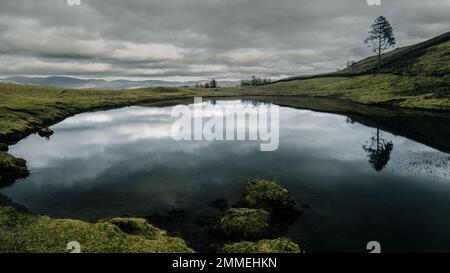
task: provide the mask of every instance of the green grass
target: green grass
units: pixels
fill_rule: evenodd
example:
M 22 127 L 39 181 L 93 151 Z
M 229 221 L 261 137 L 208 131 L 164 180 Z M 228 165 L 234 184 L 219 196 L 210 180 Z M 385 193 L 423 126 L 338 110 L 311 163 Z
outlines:
M 64 220 L 54 219 L 44 216 L 38 216 L 19 211 L 15 208 L 4 206 L 0 206 L 0 253 L 6 253 L 10 252 L 21 253 L 64 253 L 69 251 L 66 248 L 69 242 L 76 241 L 81 244 L 81 251 L 85 253 L 182 253 L 193 252 L 186 244 L 183 239 L 169 236 L 163 231 L 152 226 L 142 219 L 128 219 L 128 222 L 138 222 L 142 232 L 132 232 L 128 233 L 123 231 L 113 219 L 112 222 L 90 223 L 73 220 Z
M 376 55 L 360 61 L 348 68 L 337 72 L 319 75 L 292 77 L 267 86 L 256 88 L 255 93 L 268 94 L 280 96 L 285 95 L 319 97 L 328 97 L 352 101 L 357 103 L 383 105 L 405 108 L 441 110 L 450 110 L 450 31 L 432 39 L 418 44 L 393 50 L 382 55 L 380 64 Z
M 300 253 L 301 251 L 299 246 L 290 240 L 286 238 L 278 238 L 280 239 L 268 240 L 263 240 L 256 242 L 243 242 L 232 244 L 228 244 L 222 247 L 219 252 L 224 253 L 234 253 L 232 254 L 241 253 Z
M 282 82 L 275 83 L 271 85 L 253 88 L 253 95 L 287 96 L 320 97 L 332 98 L 351 101 L 357 103 L 375 105 L 381 105 L 415 109 L 444 110 L 450 110 L 450 75 L 439 77 L 411 76 L 403 76 L 391 74 L 377 74 L 373 75 L 369 75 L 350 77 L 342 77 L 320 78 Z
M 449 53 L 450 47 L 450 31 L 432 39 L 410 46 L 395 49 L 386 53 L 381 56 L 381 62 L 378 64 L 378 57 L 374 56 L 361 60 L 354 65 L 335 74 L 347 74 L 374 73 L 378 71 L 385 73 L 391 73 L 403 75 L 441 76 L 450 74 L 450 57 Z

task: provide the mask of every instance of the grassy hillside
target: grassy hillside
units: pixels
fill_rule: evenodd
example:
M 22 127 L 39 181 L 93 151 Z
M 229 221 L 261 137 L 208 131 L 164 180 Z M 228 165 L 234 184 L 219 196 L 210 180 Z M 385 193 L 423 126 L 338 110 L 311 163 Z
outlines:
M 351 77 L 330 77 L 280 82 L 270 85 L 255 88 L 254 94 L 280 96 L 326 97 L 343 100 L 348 100 L 357 103 L 419 109 L 446 110 L 450 110 L 450 75 L 439 77 L 415 76 L 404 76 L 392 74 L 374 74 Z
M 450 31 L 434 38 L 418 44 L 401 48 L 399 48 L 382 55 L 379 72 L 384 73 L 391 73 L 400 75 L 419 76 L 442 76 L 450 74 Z M 376 73 L 378 69 L 378 65 L 377 56 L 373 56 L 363 60 L 348 68 L 339 73 Z
M 444 110 L 450 109 L 450 32 L 416 45 L 397 49 L 382 55 L 380 67 L 378 71 L 377 55 L 367 58 L 346 69 L 334 73 L 318 75 L 293 77 L 282 80 L 270 85 L 256 88 L 255 93 L 280 96 L 285 95 L 320 97 L 328 97 L 353 101 L 358 103 L 382 105 L 409 108 Z

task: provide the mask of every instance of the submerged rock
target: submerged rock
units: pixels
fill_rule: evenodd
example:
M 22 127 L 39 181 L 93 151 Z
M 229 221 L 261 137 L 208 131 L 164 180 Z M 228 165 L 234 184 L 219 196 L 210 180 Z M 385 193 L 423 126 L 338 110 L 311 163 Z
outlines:
M 43 128 L 38 131 L 38 134 L 39 136 L 48 138 L 54 134 L 54 131 L 47 127 L 45 128 Z
M 270 230 L 269 222 L 270 214 L 266 211 L 260 209 L 240 208 L 234 208 L 229 210 L 218 220 L 217 227 L 217 231 L 222 235 L 229 239 L 238 241 L 241 240 L 247 240 L 258 239 L 262 238 L 268 234 Z
M 298 214 L 300 210 L 296 200 L 291 195 L 288 190 L 282 187 L 275 182 L 264 180 L 254 180 L 247 183 L 244 195 L 239 204 L 240 206 L 245 207 L 265 210 L 276 216 L 279 215 L 287 215 Z
M 214 201 L 210 203 L 210 207 L 214 208 L 220 211 L 220 212 L 224 212 L 226 210 L 230 207 L 228 201 L 226 199 L 222 198 L 215 200 Z
M 0 152 L 7 152 L 9 149 L 8 145 L 4 144 L 5 143 L 0 143 Z
M 219 251 L 221 253 L 300 253 L 301 251 L 299 245 L 286 238 L 279 238 L 272 240 L 263 240 L 256 242 L 243 242 L 232 244 L 228 244 L 223 246 Z

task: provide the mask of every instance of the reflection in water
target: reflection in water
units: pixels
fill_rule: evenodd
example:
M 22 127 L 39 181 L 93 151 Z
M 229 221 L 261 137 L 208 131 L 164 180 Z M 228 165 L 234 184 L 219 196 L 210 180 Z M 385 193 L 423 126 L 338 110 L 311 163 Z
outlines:
M 289 231 L 289 236 L 311 251 L 364 251 L 368 241 L 376 240 L 381 242 L 384 250 L 423 251 L 450 250 L 450 220 L 447 216 L 450 212 L 450 184 L 445 172 L 411 172 L 411 156 L 416 162 L 426 157 L 429 161 L 439 158 L 449 158 L 446 154 L 416 142 L 381 131 L 366 144 L 367 136 L 372 134 L 373 129 L 357 123 L 347 123 L 344 116 L 280 107 L 280 149 L 274 152 L 260 152 L 260 143 L 239 141 L 229 142 L 222 141 L 212 142 L 200 141 L 176 142 L 171 137 L 171 126 L 176 119 L 170 116 L 172 107 L 129 107 L 108 111 L 81 114 L 67 119 L 51 128 L 55 133 L 48 142 L 35 134 L 10 147 L 12 154 L 26 159 L 32 175 L 8 188 L 1 189 L 1 193 L 34 212 L 53 216 L 86 219 L 101 219 L 124 215 L 137 216 L 150 216 L 150 222 L 165 222 L 167 217 L 151 217 L 172 210 L 177 217 L 188 212 L 192 219 L 198 219 L 197 215 L 211 215 L 235 202 L 241 197 L 244 183 L 249 179 L 260 178 L 277 181 L 290 191 L 298 203 L 311 206 Z M 257 102 L 215 101 L 213 107 L 232 106 L 238 111 L 248 104 L 259 107 Z M 373 168 L 367 162 L 366 150 L 360 149 L 363 144 L 367 149 Z
M 377 127 L 377 131 L 375 136 L 371 137 L 370 141 L 363 146 L 363 149 L 367 152 L 369 159 L 370 164 L 376 171 L 380 171 L 384 169 L 388 163 L 390 159 L 391 153 L 393 151 L 394 145 L 391 140 L 389 141 L 383 137 L 379 129 Z

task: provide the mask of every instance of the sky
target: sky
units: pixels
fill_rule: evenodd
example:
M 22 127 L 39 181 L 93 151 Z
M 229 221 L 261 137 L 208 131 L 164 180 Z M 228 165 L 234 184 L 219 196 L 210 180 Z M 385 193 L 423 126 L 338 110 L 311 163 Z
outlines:
M 15 75 L 38 76 L 62 75 L 86 78 L 170 79 L 198 80 L 207 78 L 228 79 L 242 79 L 252 75 L 267 76 L 274 78 L 335 71 L 344 67 L 347 61 L 360 59 L 373 54 L 363 43 L 371 24 L 377 16 L 383 15 L 391 22 L 399 47 L 419 42 L 449 31 L 450 27 L 450 0 L 382 0 L 382 6 L 369 5 L 367 0 L 82 0 L 80 6 L 67 4 L 78 0 L 0 0 L 0 78 Z

